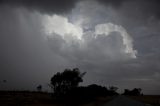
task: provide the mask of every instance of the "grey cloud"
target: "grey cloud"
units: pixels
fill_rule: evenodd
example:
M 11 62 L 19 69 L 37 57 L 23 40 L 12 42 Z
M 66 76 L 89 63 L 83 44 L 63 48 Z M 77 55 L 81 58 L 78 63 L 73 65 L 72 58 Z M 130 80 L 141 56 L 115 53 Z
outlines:
M 144 6 L 145 8 L 147 6 L 148 7 L 147 11 L 150 12 L 152 11 L 152 13 L 157 15 L 158 17 L 160 15 L 159 10 L 160 1 L 158 0 L 151 0 L 153 1 L 149 0 L 133 0 L 135 1 L 131 0 L 96 0 L 103 5 L 109 6 L 113 6 L 114 8 L 121 9 L 119 8 L 123 7 L 123 5 L 127 3 L 127 4 L 130 3 L 132 4 L 130 5 L 135 5 L 136 2 L 136 5 L 140 5 L 142 8 L 141 8 L 142 10 Z M 136 6 L 135 9 L 137 8 Z M 146 12 L 145 14 L 147 14 Z
M 27 8 L 31 10 L 35 10 L 39 11 L 43 13 L 51 14 L 55 13 L 60 14 L 64 14 L 68 12 L 73 8 L 75 4 L 78 0 L 1 0 L 0 3 L 1 5 L 5 4 L 3 5 L 9 5 L 13 7 L 23 7 Z
M 0 10 L 0 24 L 1 22 L 0 29 L 0 51 L 1 49 L 0 56 L 0 81 L 5 80 L 3 79 L 7 80 L 7 84 L 5 88 L 6 89 L 16 90 L 17 89 L 34 89 L 36 85 L 36 84 L 43 83 L 49 83 L 48 80 L 49 82 L 51 76 L 56 71 L 52 71 L 57 69 L 61 70 L 67 67 L 67 66 L 62 65 L 58 65 L 64 60 L 62 59 L 58 56 L 54 55 L 53 57 L 53 52 L 50 51 L 50 49 L 46 43 L 45 41 L 44 43 L 43 33 L 41 33 L 40 27 L 38 19 L 40 18 L 35 15 L 32 15 L 29 11 L 25 10 L 17 10 L 7 6 L 3 6 Z M 2 86 L 1 85 L 0 89 L 4 87 Z M 55 61 L 53 60 L 58 60 L 60 61 Z
M 129 0 L 96 0 L 99 2 L 106 5 L 111 5 L 115 7 L 120 7 L 122 3 L 123 5 L 123 2 L 128 1 L 131 1 Z
M 71 62 L 79 64 L 80 63 L 86 64 L 84 63 L 86 62 L 90 62 L 90 63 L 94 62 L 97 64 L 102 61 L 115 61 L 128 59 L 132 58 L 129 55 L 124 52 L 125 50 L 125 46 L 122 39 L 123 39 L 119 33 L 114 32 L 107 36 L 105 35 L 97 36 L 97 38 L 91 37 L 91 35 L 88 35 L 89 37 L 89 39 L 85 38 L 82 44 L 77 43 L 76 41 L 71 41 L 73 42 L 68 44 L 60 35 L 53 34 L 53 37 L 48 37 L 48 40 L 49 44 L 53 51 L 54 52 L 66 59 L 71 61 Z M 86 36 L 88 36 L 87 35 L 83 35 Z

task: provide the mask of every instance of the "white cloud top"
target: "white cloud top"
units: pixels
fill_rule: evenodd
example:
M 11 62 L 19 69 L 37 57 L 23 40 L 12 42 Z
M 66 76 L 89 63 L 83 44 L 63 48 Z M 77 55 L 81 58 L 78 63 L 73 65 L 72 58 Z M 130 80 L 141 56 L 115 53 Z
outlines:
M 125 29 L 122 26 L 111 23 L 98 24 L 91 27 L 95 27 L 95 31 L 94 29 L 91 29 L 86 31 L 82 29 L 85 29 L 85 26 L 77 25 L 75 20 L 75 24 L 70 22 L 68 18 L 64 16 L 60 16 L 55 14 L 55 15 L 52 16 L 48 15 L 44 15 L 42 19 L 42 23 L 44 27 L 44 30 L 47 36 L 53 36 L 56 34 L 60 36 L 66 41 L 67 41 L 69 45 L 72 45 L 73 41 L 76 42 L 80 42 L 83 47 L 86 43 L 84 45 L 82 44 L 86 41 L 87 42 L 83 36 L 88 32 L 93 32 L 89 35 L 90 37 L 94 35 L 96 37 L 94 38 L 97 41 L 97 36 L 104 35 L 107 37 L 107 36 L 111 36 L 114 34 L 109 34 L 113 32 L 117 32 L 119 33 L 118 35 L 122 37 L 122 43 L 119 49 L 117 46 L 117 48 L 109 47 L 113 49 L 110 49 L 107 51 L 114 52 L 115 49 L 117 49 L 116 51 L 130 57 L 131 58 L 136 58 L 136 50 L 133 49 L 132 39 Z M 119 42 L 115 42 L 116 45 Z M 118 51 L 118 50 L 122 50 L 123 51 Z M 79 20 L 76 21 L 79 22 Z M 107 42 L 110 43 L 110 42 L 111 41 Z M 89 38 L 92 39 L 93 39 L 93 38 Z M 120 49 L 123 48 L 125 49 Z M 113 54 L 112 52 L 111 54 Z
M 123 44 L 126 46 L 125 51 L 125 52 L 130 54 L 132 56 L 130 57 L 136 58 L 136 51 L 134 50 L 133 49 L 132 39 L 127 32 L 122 26 L 113 24 L 114 23 L 107 23 L 103 24 L 100 24 L 96 26 L 95 27 L 95 36 L 96 34 L 95 38 L 96 37 L 99 35 L 105 34 L 107 36 L 112 32 L 119 32 L 123 39 Z
M 69 35 L 78 39 L 81 40 L 82 38 L 83 31 L 81 27 L 75 25 L 69 22 L 67 18 L 62 16 L 54 15 L 53 16 L 45 15 L 42 22 L 43 22 L 44 27 L 45 29 L 45 33 L 46 31 L 47 35 L 50 35 L 54 33 L 61 35 L 63 38 L 67 35 Z

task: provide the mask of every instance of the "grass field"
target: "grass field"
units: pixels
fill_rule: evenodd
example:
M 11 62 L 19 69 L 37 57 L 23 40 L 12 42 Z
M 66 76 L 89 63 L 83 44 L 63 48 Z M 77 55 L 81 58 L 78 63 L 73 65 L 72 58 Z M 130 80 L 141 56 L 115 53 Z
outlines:
M 59 102 L 55 101 L 51 95 L 52 94 L 41 92 L 37 92 L 21 91 L 0 91 L 0 106 L 71 106 L 70 104 L 66 105 L 65 103 L 61 102 Z M 160 106 L 160 96 L 151 96 L 147 95 L 149 96 L 130 96 L 130 98 L 143 102 L 147 104 L 151 104 L 153 106 Z M 77 104 L 71 104 L 74 106 L 100 106 L 105 103 L 111 100 L 112 100 L 113 97 L 98 97 L 100 98 L 96 98 L 94 101 L 87 103 L 79 105 Z M 71 101 L 72 103 L 72 100 Z
M 146 95 L 142 96 L 131 96 L 129 97 L 138 101 L 140 101 L 144 103 L 149 104 L 153 106 L 160 106 L 160 95 Z

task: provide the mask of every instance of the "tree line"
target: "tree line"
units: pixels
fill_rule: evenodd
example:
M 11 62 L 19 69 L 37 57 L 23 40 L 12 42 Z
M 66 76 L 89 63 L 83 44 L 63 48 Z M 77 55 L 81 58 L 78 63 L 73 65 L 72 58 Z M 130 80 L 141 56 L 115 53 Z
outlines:
M 83 99 L 87 100 L 90 99 L 94 99 L 95 97 L 102 96 L 109 96 L 120 95 L 117 92 L 118 87 L 116 87 L 112 86 L 107 88 L 107 87 L 95 84 L 93 84 L 86 86 L 79 86 L 79 83 L 83 82 L 83 76 L 87 73 L 85 72 L 81 73 L 79 69 L 77 68 L 73 68 L 75 69 L 66 69 L 62 72 L 58 72 L 54 75 L 53 76 L 50 81 L 50 87 L 52 88 L 53 92 L 53 96 L 57 98 L 72 98 L 72 100 L 77 99 Z M 134 88 L 133 90 L 125 89 L 123 95 L 133 95 L 135 96 L 142 95 L 141 91 L 143 91 L 139 88 Z M 41 86 L 40 86 L 36 89 L 39 89 L 40 91 Z

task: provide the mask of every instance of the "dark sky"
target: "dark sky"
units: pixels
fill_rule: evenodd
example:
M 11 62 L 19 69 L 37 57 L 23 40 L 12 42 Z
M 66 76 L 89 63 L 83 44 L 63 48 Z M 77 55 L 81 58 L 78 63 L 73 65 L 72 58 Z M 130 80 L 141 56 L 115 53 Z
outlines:
M 113 85 L 119 87 L 121 92 L 125 88 L 131 89 L 135 87 L 139 87 L 142 88 L 145 94 L 160 94 L 160 46 L 160 0 L 0 0 L 0 89 L 21 90 L 31 90 L 35 89 L 37 85 L 42 84 L 46 90 L 51 77 L 57 72 L 62 71 L 66 68 L 71 68 L 78 67 L 82 72 L 86 71 L 87 73 L 84 78 L 84 82 L 80 85 L 86 85 L 94 83 L 106 86 L 110 86 Z M 4 80 L 8 81 L 5 83 L 2 81 Z

